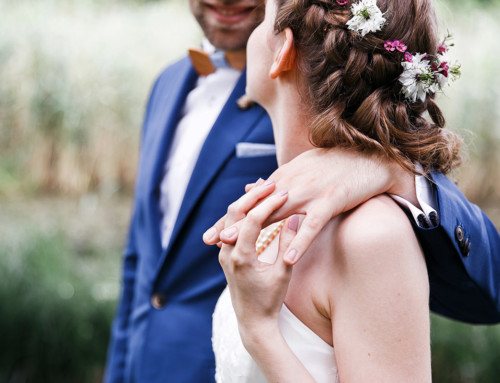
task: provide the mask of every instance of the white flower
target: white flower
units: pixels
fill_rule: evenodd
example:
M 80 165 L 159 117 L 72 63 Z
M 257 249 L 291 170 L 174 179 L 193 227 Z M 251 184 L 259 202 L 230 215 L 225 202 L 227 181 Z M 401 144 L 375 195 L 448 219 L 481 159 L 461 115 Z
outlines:
M 448 53 L 438 53 L 436 56 L 436 60 L 438 64 L 439 65 L 444 62 L 448 63 L 449 62 L 449 58 L 447 54 Z
M 435 74 L 437 85 L 438 85 L 440 90 L 446 86 L 447 85 L 449 85 L 448 80 L 448 78 L 441 73 L 437 72 Z
M 346 23 L 349 29 L 358 32 L 364 37 L 367 33 L 380 31 L 386 20 L 383 16 L 383 14 L 376 4 L 376 0 L 360 0 L 359 2 L 355 3 L 351 6 L 351 10 L 353 17 Z
M 426 54 L 416 53 L 418 54 L 413 55 L 412 62 L 403 61 L 402 64 L 404 71 L 400 76 L 399 81 L 402 85 L 402 91 L 406 98 L 414 103 L 418 99 L 423 102 L 428 92 L 436 93 L 435 74 L 431 67 L 429 60 L 426 59 Z

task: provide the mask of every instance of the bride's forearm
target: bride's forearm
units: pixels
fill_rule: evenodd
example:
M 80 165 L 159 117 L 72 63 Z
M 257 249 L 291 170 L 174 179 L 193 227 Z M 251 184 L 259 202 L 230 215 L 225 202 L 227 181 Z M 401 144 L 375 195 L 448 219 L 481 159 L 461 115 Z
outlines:
M 239 329 L 242 340 L 245 347 L 267 379 L 270 383 L 281 382 L 314 383 L 315 381 L 290 348 L 283 337 L 276 321 L 276 324 L 256 326 L 252 326 L 250 330 L 240 324 Z

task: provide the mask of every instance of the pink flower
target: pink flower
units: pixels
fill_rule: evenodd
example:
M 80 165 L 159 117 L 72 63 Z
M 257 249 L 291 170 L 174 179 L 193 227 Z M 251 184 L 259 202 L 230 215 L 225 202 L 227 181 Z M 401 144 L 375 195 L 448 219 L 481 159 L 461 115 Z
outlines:
M 347 4 L 349 0 L 336 0 L 337 4 L 341 6 L 343 6 Z
M 384 48 L 389 51 L 393 51 L 396 49 L 400 52 L 404 53 L 407 49 L 407 47 L 402 41 L 396 40 L 393 41 L 387 40 L 385 44 L 384 43 Z
M 397 43 L 396 49 L 400 52 L 405 52 L 407 49 L 407 47 L 403 42 L 396 40 L 394 43 L 398 42 Z
M 449 66 L 447 62 L 442 62 L 440 66 L 442 70 L 443 75 L 446 77 L 448 77 Z
M 396 48 L 396 44 L 395 44 L 397 40 L 393 42 L 394 41 L 387 40 L 384 45 L 384 47 L 387 51 L 391 51 L 391 52 L 395 50 Z
M 413 56 L 408 52 L 406 52 L 404 56 L 404 60 L 407 62 L 408 62 L 412 63 L 413 61 Z
M 447 52 L 448 50 L 448 46 L 445 44 L 443 43 L 439 45 L 438 49 L 438 53 L 442 54 Z

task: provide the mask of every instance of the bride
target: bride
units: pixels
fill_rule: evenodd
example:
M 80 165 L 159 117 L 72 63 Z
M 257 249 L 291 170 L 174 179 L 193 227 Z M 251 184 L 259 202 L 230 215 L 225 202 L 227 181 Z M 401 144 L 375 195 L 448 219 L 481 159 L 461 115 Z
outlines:
M 225 224 L 227 228 L 245 216 L 236 245 L 223 244 L 219 258 L 227 278 L 228 287 L 221 296 L 214 313 L 213 342 L 217 365 L 216 380 L 220 382 L 431 382 L 428 276 L 422 252 L 405 213 L 390 196 L 379 196 L 330 221 L 298 264 L 292 267 L 295 253 L 286 250 L 303 218 L 297 215 L 263 230 L 263 222 L 287 200 L 287 191 L 275 191 L 273 181 L 259 183 L 229 207 Z M 439 45 L 436 35 L 436 23 L 431 0 L 267 0 L 265 20 L 253 33 L 248 43 L 247 94 L 266 109 L 272 119 L 279 165 L 314 147 L 357 147 L 361 156 L 366 151 L 384 153 L 415 173 L 420 169 L 447 172 L 454 166 L 460 139 L 443 128 L 444 120 L 433 96 L 459 69 L 448 64 L 445 43 Z M 423 118 L 426 111 L 431 120 Z

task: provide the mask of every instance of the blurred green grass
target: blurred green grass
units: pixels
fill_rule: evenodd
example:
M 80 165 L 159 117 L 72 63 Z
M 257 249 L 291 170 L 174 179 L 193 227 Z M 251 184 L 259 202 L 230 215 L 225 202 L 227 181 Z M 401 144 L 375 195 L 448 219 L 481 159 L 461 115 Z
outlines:
M 109 335 L 109 329 L 118 293 L 119 279 L 120 255 L 129 217 L 129 200 L 115 198 L 107 200 L 94 195 L 88 195 L 80 199 L 45 197 L 31 200 L 19 199 L 0 202 L 0 293 L 0 329 L 2 336 L 0 347 L 0 382 L 97 382 L 101 378 Z
M 77 381 L 86 382 L 96 380 L 102 373 L 102 363 L 107 343 L 110 322 L 113 314 L 113 300 L 102 300 L 97 295 L 95 276 L 85 276 L 80 265 L 90 257 L 100 256 L 99 252 L 75 255 L 75 250 L 60 231 L 48 236 L 34 231 L 23 238 L 22 244 L 16 249 L 2 247 L 0 254 L 3 260 L 0 266 L 0 327 L 2 331 L 2 346 L 0 362 L 0 380 L 4 382 L 26 381 L 51 382 Z
M 0 269 L 0 382 L 97 382 L 102 374 L 110 323 L 118 293 L 120 256 L 127 227 L 138 152 L 140 128 L 145 101 L 153 79 L 165 65 L 184 54 L 186 47 L 199 43 L 201 32 L 189 14 L 186 1 L 52 0 L 0 0 Z M 471 200 L 479 204 L 500 228 L 500 96 L 500 77 L 496 73 L 500 56 L 499 31 L 500 1 L 450 1 L 436 2 L 443 20 L 441 29 L 453 31 L 456 45 L 449 54 L 462 62 L 463 78 L 451 86 L 440 98 L 449 126 L 464 137 L 467 149 L 465 165 L 453 175 Z M 432 316 L 433 373 L 435 382 L 497 382 L 500 371 L 500 326 L 471 326 Z

